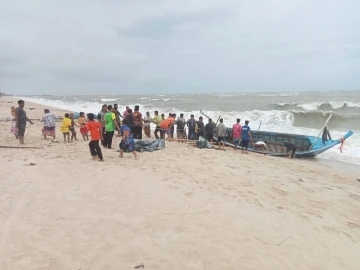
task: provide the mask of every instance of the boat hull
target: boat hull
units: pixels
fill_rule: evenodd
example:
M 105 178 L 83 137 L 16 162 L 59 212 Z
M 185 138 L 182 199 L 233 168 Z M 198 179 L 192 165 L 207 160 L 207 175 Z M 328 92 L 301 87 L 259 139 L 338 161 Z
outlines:
M 330 140 L 323 142 L 320 137 L 317 141 L 316 137 L 303 135 L 281 133 L 261 131 L 251 131 L 252 135 L 253 141 L 248 149 L 248 151 L 266 155 L 284 157 L 288 156 L 288 153 L 284 150 L 282 146 L 285 141 L 292 143 L 298 146 L 298 149 L 295 154 L 295 157 L 304 158 L 309 158 L 314 157 L 342 143 L 341 139 L 334 140 Z M 267 141 L 267 150 L 263 151 L 256 149 L 252 147 L 252 143 L 258 141 Z M 231 133 L 232 135 L 231 129 L 228 129 L 228 134 L 227 141 L 224 143 L 228 146 L 235 147 L 238 149 L 242 148 L 233 144 Z M 348 131 L 343 137 L 345 140 L 350 137 L 353 133 L 352 131 Z

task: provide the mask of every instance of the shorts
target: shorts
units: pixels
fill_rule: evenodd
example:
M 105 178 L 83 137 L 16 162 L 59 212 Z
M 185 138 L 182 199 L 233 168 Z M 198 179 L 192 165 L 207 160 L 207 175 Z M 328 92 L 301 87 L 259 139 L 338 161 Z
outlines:
M 224 137 L 218 137 L 218 142 L 225 142 L 225 141 Z
M 290 151 L 291 151 L 291 157 L 294 158 L 295 156 L 295 152 L 296 154 L 297 147 L 295 148 L 289 147 L 291 148 L 287 148 L 286 151 L 289 155 Z
M 83 135 L 87 134 L 88 130 L 87 132 L 87 128 L 88 127 L 84 126 L 80 128 L 80 132 L 82 136 Z
M 168 129 L 163 129 L 162 132 L 163 130 L 163 134 L 170 134 L 170 130 Z
M 63 132 L 64 135 L 70 135 L 70 132 Z
M 240 139 L 233 139 L 233 144 L 237 146 L 238 145 L 240 144 Z
M 241 140 L 241 144 L 240 144 L 242 148 L 248 149 L 249 144 L 249 140 Z
M 23 137 L 25 133 L 26 125 L 26 123 L 19 123 L 18 126 L 18 136 Z
M 206 136 L 207 140 L 211 141 L 209 140 L 213 140 L 213 134 L 209 134 Z

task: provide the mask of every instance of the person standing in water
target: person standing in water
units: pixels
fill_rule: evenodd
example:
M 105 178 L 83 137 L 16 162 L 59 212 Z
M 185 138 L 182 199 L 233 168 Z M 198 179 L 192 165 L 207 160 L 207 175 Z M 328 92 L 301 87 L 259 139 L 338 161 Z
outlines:
M 28 122 L 31 124 L 33 124 L 33 122 L 27 117 L 26 112 L 24 109 L 25 103 L 23 100 L 19 100 L 18 103 L 19 106 L 15 109 L 15 115 L 16 127 L 18 131 L 18 136 L 20 144 L 24 144 L 24 138 L 26 126 L 27 121 Z

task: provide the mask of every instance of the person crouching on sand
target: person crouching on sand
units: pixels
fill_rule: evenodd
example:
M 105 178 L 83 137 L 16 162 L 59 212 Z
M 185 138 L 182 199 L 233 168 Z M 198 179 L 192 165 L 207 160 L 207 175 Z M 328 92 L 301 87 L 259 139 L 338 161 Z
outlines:
M 258 150 L 260 150 L 265 154 L 264 152 L 266 151 L 266 145 L 267 141 L 258 141 L 254 144 L 254 148 Z
M 74 119 L 74 115 L 75 114 L 71 113 L 70 112 L 69 117 L 71 121 L 71 125 L 70 129 L 71 135 L 71 142 L 73 142 L 73 139 L 77 140 L 76 135 L 77 134 L 75 128 L 75 126 L 78 127 L 75 123 Z
M 84 140 L 85 141 L 89 140 L 88 135 L 87 125 L 87 121 L 85 117 L 85 113 L 80 111 L 79 116 L 78 122 L 80 127 L 80 132 Z
M 298 148 L 295 144 L 284 141 L 283 143 L 283 147 L 286 151 L 289 156 L 289 157 L 294 158 L 295 158 L 297 148 Z
M 86 129 L 90 132 L 91 140 L 89 143 L 89 147 L 91 155 L 93 159 L 94 160 L 99 159 L 99 161 L 104 161 L 101 149 L 99 142 L 103 139 L 102 136 L 102 127 L 100 123 L 94 120 L 95 118 L 94 114 L 90 113 L 86 115 L 88 119 L 86 126 Z
M 69 113 L 66 113 L 64 116 L 64 120 L 63 118 L 62 123 L 60 129 L 63 134 L 64 138 L 64 143 L 66 143 L 66 142 L 70 143 L 70 135 L 71 121 Z M 66 139 L 67 137 L 67 141 Z
M 132 152 L 136 160 L 138 159 L 137 154 L 135 150 L 135 145 L 133 137 L 131 135 L 131 130 L 126 119 L 124 119 L 120 128 L 120 131 L 122 135 L 116 135 L 122 137 L 122 139 L 119 145 L 120 149 L 120 158 L 124 158 L 123 157 L 124 150 L 126 152 Z

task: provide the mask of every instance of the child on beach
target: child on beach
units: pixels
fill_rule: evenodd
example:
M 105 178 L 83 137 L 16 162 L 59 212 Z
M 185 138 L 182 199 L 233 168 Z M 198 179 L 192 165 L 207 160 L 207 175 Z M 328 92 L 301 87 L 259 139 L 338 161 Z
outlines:
M 71 121 L 70 116 L 67 112 L 64 116 L 64 120 L 63 118 L 62 123 L 60 129 L 64 136 L 64 143 L 68 142 L 69 144 L 70 142 L 70 135 Z M 66 138 L 67 136 L 67 140 L 66 142 Z
M 85 141 L 89 140 L 88 135 L 87 125 L 87 121 L 85 117 L 85 113 L 84 112 L 80 112 L 79 114 L 79 118 L 78 122 L 80 127 L 80 132 L 84 140 Z
M 95 161 L 98 156 L 99 161 L 103 161 L 103 157 L 101 149 L 99 143 L 99 141 L 103 139 L 102 136 L 102 128 L 99 122 L 95 121 L 94 120 L 95 116 L 91 113 L 90 112 L 87 116 L 88 120 L 86 126 L 87 130 L 91 131 L 90 132 L 91 140 L 89 143 L 89 147 L 91 155 Z
M 14 133 L 15 138 L 18 139 L 18 128 L 16 127 L 15 110 L 16 108 L 13 106 L 12 105 L 10 113 L 12 118 L 11 125 L 11 129 L 10 131 L 13 135 Z
M 131 130 L 129 126 L 128 128 L 128 123 L 126 119 L 124 119 L 120 128 L 120 131 L 122 135 L 122 139 L 119 145 L 120 149 L 120 155 L 121 159 L 123 156 L 123 152 L 132 152 L 136 160 L 138 159 L 137 154 L 135 150 L 135 145 L 134 140 L 131 135 Z M 121 136 L 119 135 L 118 135 L 116 136 Z
M 73 139 L 77 140 L 76 135 L 75 125 L 77 127 L 78 127 L 75 123 L 74 118 L 74 114 L 72 113 L 70 113 L 69 117 L 71 121 L 71 125 L 70 129 L 71 135 L 71 142 L 73 142 Z

